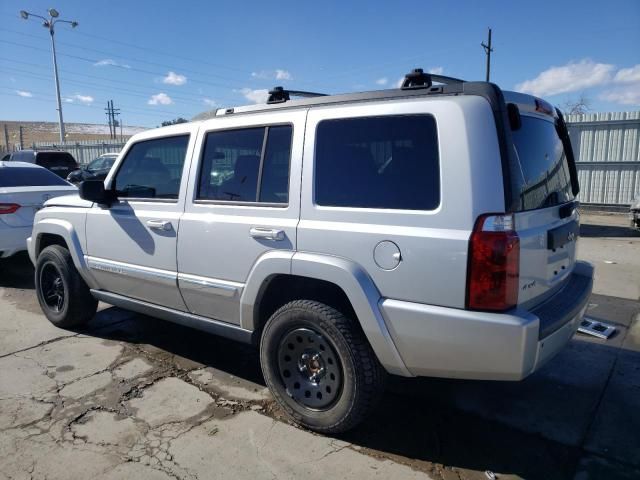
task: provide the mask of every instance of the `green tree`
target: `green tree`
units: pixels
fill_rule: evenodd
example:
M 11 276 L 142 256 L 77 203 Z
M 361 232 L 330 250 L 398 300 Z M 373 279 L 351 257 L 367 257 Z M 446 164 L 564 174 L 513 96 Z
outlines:
M 171 120 L 167 121 L 163 121 L 161 124 L 161 126 L 168 126 L 177 124 L 186 123 L 188 122 L 188 120 L 182 117 L 178 117 L 178 118 Z

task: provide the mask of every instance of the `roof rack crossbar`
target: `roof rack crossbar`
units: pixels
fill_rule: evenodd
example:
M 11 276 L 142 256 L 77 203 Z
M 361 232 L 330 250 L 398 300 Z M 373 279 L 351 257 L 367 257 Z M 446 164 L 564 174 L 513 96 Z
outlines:
M 401 87 L 402 90 L 418 89 L 431 87 L 434 81 L 435 82 L 441 83 L 446 85 L 463 83 L 464 80 L 452 77 L 426 73 L 421 68 L 417 68 L 406 74 Z
M 290 100 L 291 96 L 303 97 L 307 98 L 312 97 L 326 96 L 327 94 L 312 92 L 293 90 L 286 90 L 281 86 L 277 86 L 268 92 L 269 96 L 266 104 L 271 104 L 282 103 Z

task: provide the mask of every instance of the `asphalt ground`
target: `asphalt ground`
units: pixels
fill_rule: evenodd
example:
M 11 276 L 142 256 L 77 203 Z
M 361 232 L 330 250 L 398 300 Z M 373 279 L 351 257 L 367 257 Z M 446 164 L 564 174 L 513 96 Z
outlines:
M 614 324 L 618 331 L 607 341 L 577 334 L 567 348 L 541 370 L 520 383 L 391 378 L 383 400 L 373 415 L 356 430 L 335 438 L 317 435 L 288 424 L 265 389 L 255 348 L 105 305 L 84 330 L 68 331 L 53 328 L 42 314 L 33 291 L 33 268 L 24 254 L 0 262 L 0 478 L 200 478 L 393 478 L 486 479 L 490 470 L 498 478 L 556 479 L 640 479 L 640 235 L 626 228 L 626 217 L 618 215 L 583 215 L 578 257 L 596 264 L 596 281 L 587 316 Z

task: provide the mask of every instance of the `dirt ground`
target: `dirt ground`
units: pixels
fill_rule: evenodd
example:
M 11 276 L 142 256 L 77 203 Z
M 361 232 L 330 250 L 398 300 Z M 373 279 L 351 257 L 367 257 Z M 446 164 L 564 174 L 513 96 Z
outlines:
M 640 236 L 626 228 L 626 218 L 619 215 L 584 215 L 578 256 L 596 264 L 596 283 L 587 316 L 615 324 L 618 330 L 607 342 L 578 335 L 551 363 L 521 383 L 391 378 L 382 403 L 371 417 L 356 430 L 335 438 L 313 434 L 286 423 L 264 385 L 255 348 L 147 317 L 104 306 L 85 330 L 62 331 L 49 324 L 41 313 L 33 289 L 33 269 L 25 255 L 0 262 L 0 478 L 62 479 L 89 478 L 191 479 L 228 478 L 379 478 L 486 479 L 490 470 L 497 478 L 558 479 L 640 478 L 640 292 Z

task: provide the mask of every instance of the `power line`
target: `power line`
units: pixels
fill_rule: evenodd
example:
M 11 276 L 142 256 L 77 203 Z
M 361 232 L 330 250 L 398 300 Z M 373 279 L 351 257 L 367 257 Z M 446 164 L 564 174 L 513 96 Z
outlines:
M 166 118 L 167 115 L 182 115 L 178 112 L 171 112 L 159 110 L 155 111 L 148 109 L 146 110 L 150 112 L 152 111 L 155 113 L 147 113 L 138 109 L 131 109 L 127 108 L 122 111 L 136 114 L 141 116 L 145 116 L 159 118 Z M 22 97 L 26 100 L 30 100 L 50 103 L 50 102 L 55 100 L 54 97 L 39 91 L 32 91 L 31 93 L 38 95 L 38 97 Z M 71 106 L 96 109 L 101 109 L 96 105 L 91 105 L 79 103 L 70 103 L 67 105 Z M 0 88 L 13 91 L 15 92 L 15 88 L 0 86 Z M 0 94 L 14 98 L 16 97 L 15 93 L 13 94 Z
M 149 99 L 152 94 L 129 89 L 122 88 L 116 86 L 85 82 L 73 79 L 65 78 L 65 84 L 76 85 L 89 88 L 93 91 L 99 91 L 113 94 L 115 89 L 121 95 L 129 96 L 139 98 Z M 37 73 L 11 67 L 5 67 L 4 71 L 15 72 L 19 75 L 46 81 L 48 78 Z M 177 96 L 172 94 L 170 98 L 177 100 L 183 103 L 201 108 L 206 108 L 203 103 L 194 99 Z
M 165 76 L 164 72 L 151 71 L 134 67 L 119 65 L 111 65 L 112 67 L 126 70 L 149 74 L 156 76 Z M 32 50 L 46 51 L 46 49 L 27 44 L 0 39 L 0 43 L 3 43 L 20 47 L 34 49 Z M 191 79 L 190 82 L 222 88 L 233 89 L 237 87 L 231 85 L 202 81 L 204 80 Z M 99 62 L 99 60 L 80 56 L 63 53 L 58 54 L 65 57 L 70 58 L 94 64 Z
M 173 66 L 166 64 L 124 56 L 120 54 L 87 47 L 82 45 L 78 45 L 67 42 L 58 41 L 58 45 L 64 45 L 73 48 L 81 49 L 84 51 L 92 51 L 113 57 L 135 62 L 162 67 L 171 70 L 180 70 L 184 72 L 209 77 L 215 77 L 224 80 L 229 80 L 235 82 L 239 80 L 236 78 L 227 77 L 212 73 L 206 73 L 183 67 Z M 37 38 L 41 38 L 35 35 L 8 29 L 0 28 L 0 31 L 8 32 L 28 37 Z
M 149 85 L 145 84 L 117 79 L 113 79 L 99 76 L 75 72 L 65 69 L 60 69 L 60 71 L 66 75 L 70 75 L 109 82 L 116 83 L 116 86 L 102 84 L 90 83 L 85 82 L 87 86 L 101 85 L 110 88 L 118 88 L 118 92 L 122 90 L 121 84 L 130 85 L 147 89 L 150 89 Z M 172 94 L 172 98 L 179 99 L 187 99 L 196 100 L 200 102 L 204 102 L 205 95 L 203 94 L 199 95 L 186 92 L 181 92 L 179 96 Z M 49 69 L 43 65 L 11 59 L 4 57 L 0 57 L 0 60 L 21 64 L 44 70 Z M 31 72 L 27 70 L 21 70 L 14 67 L 5 67 L 20 72 L 36 74 L 36 72 Z M 219 100 L 234 102 L 227 97 L 221 97 L 218 95 L 213 95 Z M 128 89 L 130 91 L 140 93 L 147 93 Z

